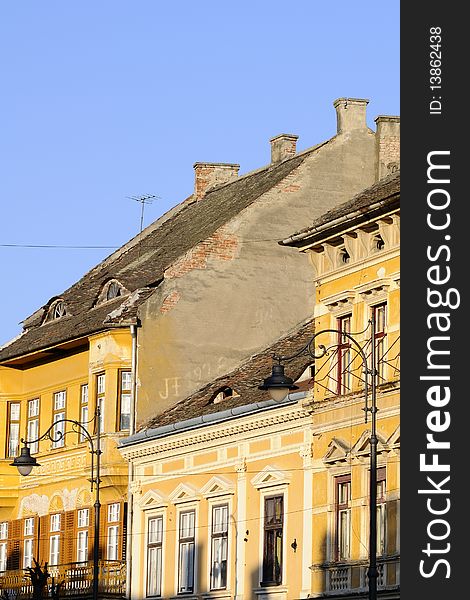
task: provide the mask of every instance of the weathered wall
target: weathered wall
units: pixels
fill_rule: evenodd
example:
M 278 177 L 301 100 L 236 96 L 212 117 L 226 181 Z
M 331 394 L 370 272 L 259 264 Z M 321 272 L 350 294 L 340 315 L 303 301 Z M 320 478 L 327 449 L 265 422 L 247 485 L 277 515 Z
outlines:
M 340 133 L 308 156 L 300 166 L 212 236 L 186 255 L 166 272 L 164 281 L 142 308 L 140 316 L 142 324 L 138 334 L 139 351 L 137 409 L 137 426 L 215 378 L 233 369 L 244 360 L 267 346 L 313 314 L 312 271 L 304 255 L 278 245 L 277 241 L 308 225 L 318 216 L 373 183 L 376 175 L 375 134 L 365 125 L 365 121 L 339 119 Z M 344 107 L 340 105 L 337 109 L 340 114 Z

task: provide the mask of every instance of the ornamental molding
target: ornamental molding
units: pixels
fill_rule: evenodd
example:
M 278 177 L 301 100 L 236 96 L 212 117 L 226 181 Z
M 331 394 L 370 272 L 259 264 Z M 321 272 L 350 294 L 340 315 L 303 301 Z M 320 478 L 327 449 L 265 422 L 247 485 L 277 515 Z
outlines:
M 290 477 L 284 472 L 271 465 L 268 465 L 254 477 L 250 480 L 252 484 L 255 488 L 260 489 L 273 486 L 281 485 L 285 485 L 290 483 Z
M 128 460 L 143 458 L 147 458 L 152 455 L 156 455 L 190 446 L 211 444 L 215 440 L 223 440 L 227 438 L 239 437 L 243 434 L 262 429 L 273 427 L 280 425 L 285 429 L 286 423 L 297 421 L 311 416 L 311 409 L 300 407 L 302 408 L 293 409 L 289 412 L 278 413 L 273 415 L 223 427 L 219 429 L 214 428 L 208 431 L 204 431 L 205 427 L 201 427 L 200 432 L 186 437 L 177 437 L 173 435 L 166 441 L 155 440 L 154 446 L 148 441 L 143 441 L 128 449 L 124 447 L 120 449 L 121 454 Z
M 146 492 L 137 502 L 141 510 L 146 510 L 164 506 L 166 502 L 165 498 L 158 493 L 153 489 Z
M 235 490 L 235 487 L 232 482 L 222 477 L 218 476 L 214 476 L 200 489 L 200 493 L 206 498 L 216 497 L 221 495 L 234 494 Z
M 357 297 L 356 291 L 352 290 L 346 290 L 339 293 L 331 295 L 326 297 L 321 300 L 322 304 L 326 306 L 330 312 L 336 312 L 340 311 L 344 309 L 351 309 Z
M 171 503 L 175 505 L 179 503 L 197 500 L 199 499 L 198 495 L 198 491 L 192 485 L 181 483 L 169 494 L 168 498 Z
M 387 293 L 389 289 L 392 284 L 392 279 L 389 277 L 387 278 L 376 279 L 356 287 L 355 286 L 355 290 L 364 298 L 372 296 L 382 295 Z

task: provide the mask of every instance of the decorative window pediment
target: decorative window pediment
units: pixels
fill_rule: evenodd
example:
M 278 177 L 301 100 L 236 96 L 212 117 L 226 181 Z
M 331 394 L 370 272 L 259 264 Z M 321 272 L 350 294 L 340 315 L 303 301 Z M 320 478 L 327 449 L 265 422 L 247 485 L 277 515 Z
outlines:
M 330 312 L 334 312 L 341 311 L 344 309 L 351 309 L 356 298 L 357 294 L 354 290 L 346 290 L 339 293 L 326 297 L 322 299 L 322 303 L 327 307 Z
M 201 489 L 201 494 L 206 498 L 228 494 L 234 494 L 234 484 L 226 479 L 218 476 L 213 476 Z
M 394 432 L 392 434 L 387 441 L 387 444 L 389 448 L 396 449 L 400 448 L 400 426 L 398 426 Z
M 283 471 L 279 470 L 272 466 L 268 465 L 259 473 L 251 479 L 251 483 L 255 488 L 260 489 L 273 486 L 289 484 L 289 477 Z
M 350 458 L 350 446 L 343 440 L 339 438 L 333 437 L 329 444 L 327 452 L 323 458 L 323 462 L 331 464 L 338 462 L 344 462 Z
M 374 301 L 377 297 L 381 297 L 386 295 L 392 283 L 391 278 L 381 278 L 366 283 L 356 287 L 356 291 L 364 298 L 370 297 L 374 297 Z
M 366 456 L 370 454 L 370 443 L 371 431 L 368 430 L 363 432 L 363 433 L 359 439 L 353 447 L 350 453 L 356 456 Z M 377 451 L 378 453 L 382 452 L 388 448 L 387 440 L 381 435 L 377 432 L 377 438 L 378 442 L 377 447 Z
M 139 503 L 141 510 L 146 510 L 161 507 L 166 504 L 165 499 L 159 494 L 154 490 L 149 490 L 140 498 Z
M 197 491 L 192 485 L 180 483 L 175 489 L 169 496 L 169 500 L 174 504 L 185 502 L 193 501 L 198 499 Z

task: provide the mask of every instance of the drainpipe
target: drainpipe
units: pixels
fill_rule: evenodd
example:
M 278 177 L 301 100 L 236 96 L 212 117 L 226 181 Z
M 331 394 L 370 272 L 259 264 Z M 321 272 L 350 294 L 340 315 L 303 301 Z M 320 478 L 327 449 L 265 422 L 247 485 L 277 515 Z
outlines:
M 134 467 L 132 462 L 129 462 L 128 471 L 128 499 L 127 522 L 126 555 L 126 598 L 131 599 L 131 593 L 132 556 L 133 551 L 132 542 L 133 538 L 132 534 L 133 514 L 133 495 L 131 489 L 134 473 Z M 135 418 L 136 396 L 136 385 L 137 375 L 136 371 L 137 363 L 137 325 L 133 324 L 130 327 L 132 344 L 131 357 L 131 396 L 130 419 L 129 435 L 132 436 L 135 432 Z

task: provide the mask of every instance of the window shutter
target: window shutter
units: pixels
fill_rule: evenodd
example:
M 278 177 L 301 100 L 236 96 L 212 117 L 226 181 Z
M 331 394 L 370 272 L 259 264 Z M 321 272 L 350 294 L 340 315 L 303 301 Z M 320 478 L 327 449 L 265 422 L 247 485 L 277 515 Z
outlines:
M 48 534 L 50 526 L 50 519 L 49 515 L 44 515 L 39 518 L 38 530 L 39 554 L 39 562 L 42 564 L 49 561 L 48 548 Z
M 120 560 L 125 561 L 126 559 L 127 532 L 127 503 L 122 501 L 121 506 L 121 512 L 120 510 L 121 518 L 121 542 L 119 556 Z
M 64 540 L 64 552 L 62 556 L 61 563 L 69 564 L 75 561 L 75 557 L 77 545 L 77 533 L 75 525 L 76 521 L 75 515 L 75 511 L 67 511 L 63 516 L 64 525 L 65 529 L 64 534 L 61 534 Z
M 22 546 L 23 532 L 22 528 L 23 522 L 22 520 L 16 520 L 11 522 L 11 535 L 8 544 L 8 553 L 7 566 L 8 570 L 16 570 L 22 567 Z
M 99 560 L 105 560 L 107 557 L 106 548 L 107 550 L 107 517 L 108 505 L 102 505 L 100 511 L 100 521 L 99 536 L 100 540 L 99 547 Z
M 40 562 L 40 520 L 39 516 L 34 516 L 34 531 L 33 554 L 33 567 L 34 565 L 34 560 Z

